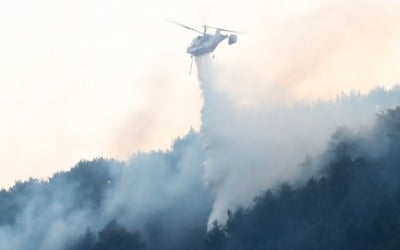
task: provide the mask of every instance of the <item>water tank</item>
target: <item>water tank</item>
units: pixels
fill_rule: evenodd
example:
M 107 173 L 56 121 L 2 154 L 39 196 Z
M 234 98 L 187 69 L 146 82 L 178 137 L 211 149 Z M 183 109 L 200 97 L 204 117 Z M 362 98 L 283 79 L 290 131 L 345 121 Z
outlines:
M 229 45 L 231 45 L 237 42 L 237 35 L 235 34 L 231 34 L 230 36 L 229 34 L 229 38 L 228 41 Z

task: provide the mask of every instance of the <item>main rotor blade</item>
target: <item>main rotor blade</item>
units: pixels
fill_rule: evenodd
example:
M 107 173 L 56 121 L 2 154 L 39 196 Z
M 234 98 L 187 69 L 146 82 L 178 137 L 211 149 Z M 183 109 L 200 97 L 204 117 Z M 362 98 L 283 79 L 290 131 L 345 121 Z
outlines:
M 195 29 L 183 24 L 177 22 L 173 20 L 167 20 L 167 21 L 175 24 L 190 30 L 197 32 L 201 34 L 202 34 L 204 33 L 200 31 L 196 29 Z
M 215 29 L 216 29 L 227 32 L 240 34 L 244 34 L 244 32 L 237 31 L 231 30 L 226 29 L 212 26 L 204 25 L 204 27 Z

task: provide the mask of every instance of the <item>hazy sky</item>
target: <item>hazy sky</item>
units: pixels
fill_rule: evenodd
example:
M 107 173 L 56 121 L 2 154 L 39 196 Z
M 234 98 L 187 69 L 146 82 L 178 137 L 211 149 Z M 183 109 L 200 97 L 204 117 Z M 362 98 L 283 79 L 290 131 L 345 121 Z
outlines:
M 231 47 L 223 42 L 216 52 L 215 63 L 219 65 L 226 94 L 241 104 L 251 104 L 259 98 L 275 98 L 277 102 L 286 104 L 296 100 L 314 100 L 318 98 L 331 98 L 340 92 L 355 89 L 365 92 L 377 85 L 391 86 L 400 79 L 400 26 L 400 5 L 397 1 L 359 0 L 352 1 L 336 0 L 297 0 L 287 1 L 252 0 L 248 1 L 228 0 L 215 1 L 207 0 L 138 1 L 120 0 L 109 1 L 101 0 L 17 0 L 0 2 L 0 138 L 0 187 L 8 187 L 17 179 L 48 176 L 55 171 L 68 169 L 79 160 L 102 156 L 124 159 L 137 150 L 167 149 L 172 139 L 187 132 L 190 128 L 199 129 L 200 123 L 201 96 L 195 74 L 189 75 L 190 56 L 185 53 L 187 45 L 196 34 L 164 21 L 167 17 L 197 27 L 205 23 L 245 31 L 246 35 L 239 36 L 238 44 Z

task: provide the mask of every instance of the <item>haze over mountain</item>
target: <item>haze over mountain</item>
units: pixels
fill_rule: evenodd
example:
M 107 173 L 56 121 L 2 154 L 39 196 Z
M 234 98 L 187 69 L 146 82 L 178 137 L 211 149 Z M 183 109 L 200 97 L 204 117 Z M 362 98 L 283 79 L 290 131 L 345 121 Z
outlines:
M 61 0 L 18 0 L 0 2 L 0 115 L 0 250 L 153 250 L 370 249 L 379 250 L 400 249 L 400 172 L 399 168 L 400 126 L 400 87 L 399 83 L 400 43 L 400 2 L 396 0 L 300 0 L 296 1 L 248 0 L 151 0 L 147 1 Z M 167 17 L 200 29 L 203 24 L 244 31 L 232 47 L 223 41 L 213 53 L 193 58 L 193 71 L 189 76 L 190 55 L 185 53 L 188 43 L 198 35 L 166 22 Z
M 47 178 L 58 171 L 67 170 L 81 159 L 104 157 L 126 160 L 133 152 L 170 149 L 172 139 L 185 135 L 191 127 L 200 132 L 202 100 L 194 66 L 193 74 L 189 76 L 190 57 L 185 50 L 197 34 L 166 22 L 168 17 L 199 29 L 204 24 L 243 31 L 235 45 L 229 46 L 224 42 L 216 50 L 214 61 L 218 74 L 218 85 L 234 105 L 256 106 L 267 99 L 278 106 L 334 99 L 338 95 L 356 90 L 365 95 L 377 85 L 390 89 L 399 80 L 400 46 L 400 1 L 355 0 L 350 3 L 344 0 L 251 0 L 247 1 L 237 0 L 151 0 L 143 2 L 120 0 L 115 1 L 93 0 L 42 0 L 38 3 L 26 0 L 0 2 L 0 28 L 2 32 L 0 43 L 0 112 L 3 118 L 0 124 L 0 168 L 5 174 L 0 175 L 0 187 L 10 188 L 16 180 L 27 180 L 31 177 Z
M 296 246 L 300 249 L 321 246 L 325 249 L 353 245 L 358 249 L 366 245 L 384 247 L 397 246 L 394 231 L 370 239 L 373 230 L 379 230 L 381 226 L 369 228 L 368 224 L 380 219 L 380 209 L 390 209 L 391 214 L 400 209 L 395 203 L 397 188 L 396 150 L 398 145 L 399 110 L 394 108 L 400 96 L 400 86 L 389 90 L 378 88 L 365 95 L 356 92 L 338 97 L 335 101 L 320 101 L 307 105 L 299 103 L 291 106 L 270 105 L 267 99 L 256 107 L 238 106 L 231 102 L 219 87 L 217 71 L 210 57 L 196 59 L 204 102 L 202 112 L 202 125 L 200 133 L 193 131 L 175 141 L 171 150 L 135 154 L 126 162 L 99 158 L 92 161 L 82 161 L 69 171 L 57 173 L 47 181 L 31 180 L 18 183 L 11 188 L 0 192 L 0 238 L 3 249 L 74 249 L 141 249 L 145 246 L 149 249 L 257 249 L 261 248 L 280 249 Z M 359 227 L 357 241 L 349 239 L 354 227 Z M 355 214 L 352 223 L 341 217 L 348 213 Z M 369 192 L 369 197 L 356 196 L 360 192 Z M 326 228 L 323 235 L 316 234 L 320 227 Z M 392 219 L 384 217 L 384 221 Z

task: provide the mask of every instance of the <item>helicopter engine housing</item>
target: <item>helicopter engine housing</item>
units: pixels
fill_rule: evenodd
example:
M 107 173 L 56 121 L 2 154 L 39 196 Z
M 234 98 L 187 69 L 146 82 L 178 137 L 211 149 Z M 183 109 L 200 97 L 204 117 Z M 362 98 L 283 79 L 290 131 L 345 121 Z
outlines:
M 237 35 L 235 34 L 231 34 L 230 36 L 229 34 L 228 43 L 230 45 L 231 45 L 237 42 Z

